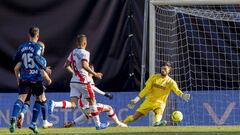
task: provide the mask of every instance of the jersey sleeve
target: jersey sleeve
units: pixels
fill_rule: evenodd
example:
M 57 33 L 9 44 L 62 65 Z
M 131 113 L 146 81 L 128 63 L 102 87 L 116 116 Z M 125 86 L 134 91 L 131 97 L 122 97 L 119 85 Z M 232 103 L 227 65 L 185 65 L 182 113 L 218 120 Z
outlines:
M 36 45 L 34 53 L 34 61 L 37 66 L 41 69 L 47 70 L 46 69 L 46 62 L 45 58 L 41 56 L 42 48 L 41 46 L 36 44 Z
M 89 62 L 90 57 L 90 53 L 88 51 L 84 51 L 82 54 L 82 56 L 81 60 L 85 60 Z
M 140 92 L 138 96 L 141 98 L 142 98 L 148 93 L 152 86 L 152 81 L 153 83 L 154 77 L 156 75 L 151 75 L 145 84 L 145 85 L 144 89 Z
M 43 48 L 38 45 L 38 47 L 36 47 L 35 54 L 36 55 L 42 56 L 41 55 L 41 53 Z
M 37 65 L 38 67 L 45 70 L 46 68 L 47 62 L 46 64 L 46 59 L 43 57 L 39 55 L 35 55 L 34 60 L 34 61 Z
M 171 87 L 171 88 L 174 92 L 175 94 L 179 96 L 182 95 L 182 92 L 178 87 L 177 83 L 174 81 L 173 80 Z

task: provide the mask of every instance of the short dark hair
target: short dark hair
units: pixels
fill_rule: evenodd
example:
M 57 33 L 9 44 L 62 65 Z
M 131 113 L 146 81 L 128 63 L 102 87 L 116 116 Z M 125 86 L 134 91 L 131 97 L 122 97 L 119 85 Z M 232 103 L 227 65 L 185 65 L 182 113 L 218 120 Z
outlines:
M 171 63 L 169 62 L 165 62 L 164 61 L 163 66 L 167 66 L 171 68 Z
M 30 27 L 29 31 L 29 35 L 32 37 L 35 37 L 38 33 L 39 35 L 39 31 L 40 31 L 38 27 Z
M 80 34 L 78 35 L 77 36 L 76 41 L 78 45 L 82 45 L 80 44 L 84 41 L 82 40 L 87 38 L 88 37 L 84 34 Z

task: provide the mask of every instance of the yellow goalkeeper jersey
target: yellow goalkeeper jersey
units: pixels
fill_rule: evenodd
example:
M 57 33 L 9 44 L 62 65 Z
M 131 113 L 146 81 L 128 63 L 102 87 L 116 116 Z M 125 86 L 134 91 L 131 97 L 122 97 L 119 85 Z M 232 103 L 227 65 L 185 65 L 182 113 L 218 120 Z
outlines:
M 167 76 L 165 77 L 160 74 L 153 74 L 155 75 L 151 75 L 145 84 L 145 88 L 140 92 L 138 96 L 141 98 L 144 98 L 142 97 L 146 96 L 146 100 L 147 100 L 154 103 L 157 102 L 163 103 L 166 104 L 167 100 L 168 97 L 172 89 L 174 91 L 176 95 L 180 96 L 182 93 L 181 89 L 180 91 L 177 84 L 171 77 Z

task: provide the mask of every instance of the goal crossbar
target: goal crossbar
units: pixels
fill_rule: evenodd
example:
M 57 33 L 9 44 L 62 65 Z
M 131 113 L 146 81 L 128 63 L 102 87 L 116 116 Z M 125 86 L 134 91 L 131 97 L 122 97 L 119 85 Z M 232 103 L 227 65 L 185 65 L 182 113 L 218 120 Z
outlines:
M 150 0 L 150 4 L 151 3 L 154 5 L 219 5 L 234 4 L 240 4 L 240 0 Z

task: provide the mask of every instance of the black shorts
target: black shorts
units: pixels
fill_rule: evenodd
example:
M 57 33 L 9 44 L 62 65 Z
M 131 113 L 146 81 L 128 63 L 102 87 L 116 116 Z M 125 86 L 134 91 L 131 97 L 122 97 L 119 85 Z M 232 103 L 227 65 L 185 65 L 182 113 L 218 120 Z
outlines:
M 42 81 L 34 82 L 24 81 L 20 81 L 19 84 L 19 94 L 29 94 L 38 96 L 42 95 L 42 94 L 44 90 L 43 86 Z
M 28 93 L 27 98 L 26 96 L 25 102 L 26 102 L 30 101 L 31 97 L 31 93 Z

